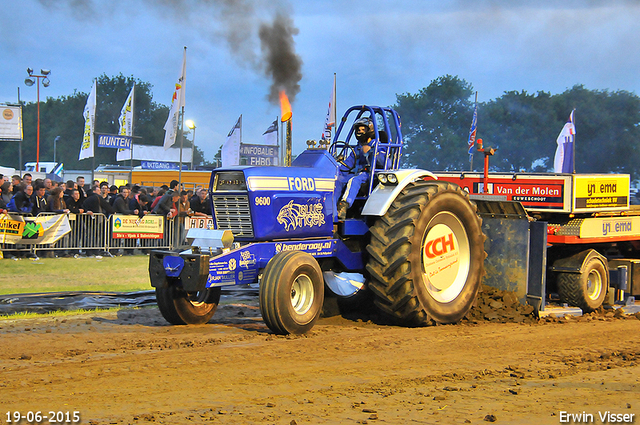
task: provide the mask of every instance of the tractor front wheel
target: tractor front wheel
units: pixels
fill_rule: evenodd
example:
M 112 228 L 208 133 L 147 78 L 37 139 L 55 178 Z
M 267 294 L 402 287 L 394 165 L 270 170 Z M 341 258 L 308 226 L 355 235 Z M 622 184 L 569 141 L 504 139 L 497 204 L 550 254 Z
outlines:
M 269 328 L 276 334 L 302 334 L 309 331 L 315 323 L 322 309 L 324 297 L 324 282 L 322 272 L 318 263 L 314 257 L 307 253 L 300 251 L 290 251 L 277 254 L 269 261 L 265 269 L 260 283 L 259 292 L 260 308 L 263 319 Z
M 203 291 L 193 292 L 186 292 L 177 283 L 168 283 L 166 286 L 156 288 L 156 298 L 158 306 L 163 317 L 170 323 L 175 325 L 196 324 L 203 324 L 208 322 L 212 317 L 216 310 L 220 300 L 221 288 L 217 287 L 208 288 Z

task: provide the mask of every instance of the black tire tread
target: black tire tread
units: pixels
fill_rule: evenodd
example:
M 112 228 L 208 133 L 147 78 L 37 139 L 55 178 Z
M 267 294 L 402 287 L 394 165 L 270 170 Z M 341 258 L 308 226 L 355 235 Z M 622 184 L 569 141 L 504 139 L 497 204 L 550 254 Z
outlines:
M 578 307 L 587 313 L 592 312 L 602 305 L 602 301 L 606 298 L 606 294 L 608 289 L 608 280 L 606 275 L 602 275 L 603 281 L 602 283 L 603 287 L 599 302 L 595 302 L 588 297 L 585 281 L 589 273 L 588 264 L 587 269 L 582 273 L 559 273 L 557 278 L 559 295 L 562 302 L 572 306 Z M 603 270 L 606 272 L 606 267 L 602 265 Z M 590 260 L 594 262 L 599 260 Z
M 174 325 L 191 325 L 207 323 L 214 315 L 219 303 L 221 288 L 208 288 L 209 293 L 202 306 L 194 306 L 188 298 L 188 294 L 182 290 L 178 283 L 174 282 L 169 282 L 166 286 L 156 288 L 156 300 L 162 316 L 170 323 Z
M 304 333 L 311 329 L 319 316 L 322 309 L 322 304 L 324 296 L 324 282 L 321 269 L 316 260 L 308 253 L 301 251 L 288 251 L 277 254 L 270 260 L 265 268 L 259 291 L 259 299 L 260 309 L 263 319 L 267 325 L 274 333 L 282 335 L 294 333 Z M 283 268 L 287 267 L 287 263 L 294 260 L 298 256 L 308 256 L 314 262 L 308 264 L 315 268 L 319 285 L 318 292 L 314 294 L 317 300 L 317 304 L 311 309 L 315 310 L 311 321 L 301 326 L 293 326 L 285 322 L 290 317 L 288 311 L 283 311 L 281 303 L 283 301 L 278 294 L 281 283 L 287 280 L 287 276 L 283 277 L 281 272 Z
M 367 248 L 370 258 L 366 268 L 371 278 L 370 287 L 375 296 L 374 305 L 398 324 L 410 326 L 424 326 L 432 321 L 422 306 L 415 291 L 410 277 L 411 265 L 408 258 L 412 248 L 411 243 L 416 221 L 425 207 L 434 197 L 446 192 L 454 192 L 468 201 L 468 194 L 458 186 L 447 182 L 431 181 L 417 181 L 409 184 L 394 201 L 384 217 L 378 220 L 371 229 L 371 241 Z M 481 219 L 476 215 L 478 229 L 481 229 Z M 478 211 L 475 204 L 469 201 L 470 205 L 474 212 Z M 479 276 L 483 276 L 483 265 L 480 264 Z
M 182 319 L 186 324 L 193 325 L 205 324 L 212 318 L 216 311 L 219 303 L 221 292 L 221 287 L 212 287 L 207 289 L 207 297 L 200 305 L 196 306 L 187 298 L 188 294 L 181 290 L 181 288 L 176 288 L 176 298 L 173 299 L 176 306 L 176 310 Z
M 263 282 L 261 282 L 259 294 L 261 315 L 272 331 L 277 334 L 286 334 L 287 332 L 276 311 L 277 305 L 276 301 L 277 291 L 277 282 L 280 274 L 274 273 L 274 270 L 280 270 L 282 266 L 296 251 L 290 251 L 277 256 L 267 263 L 263 276 Z
M 560 273 L 558 276 L 558 289 L 561 296 L 561 301 L 572 306 L 579 306 L 580 303 L 582 290 L 580 286 L 580 279 L 581 275 L 577 273 Z
M 162 315 L 168 322 L 174 325 L 186 325 L 186 322 L 181 318 L 176 309 L 173 299 L 174 286 L 168 283 L 165 287 L 156 287 L 155 290 L 157 304 Z

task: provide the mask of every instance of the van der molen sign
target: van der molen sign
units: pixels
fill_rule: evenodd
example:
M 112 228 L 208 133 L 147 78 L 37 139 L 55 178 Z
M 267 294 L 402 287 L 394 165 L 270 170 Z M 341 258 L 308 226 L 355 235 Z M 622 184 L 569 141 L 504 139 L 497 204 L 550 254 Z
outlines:
M 97 147 L 104 148 L 129 149 L 131 148 L 132 140 L 131 136 L 118 135 L 98 134 Z

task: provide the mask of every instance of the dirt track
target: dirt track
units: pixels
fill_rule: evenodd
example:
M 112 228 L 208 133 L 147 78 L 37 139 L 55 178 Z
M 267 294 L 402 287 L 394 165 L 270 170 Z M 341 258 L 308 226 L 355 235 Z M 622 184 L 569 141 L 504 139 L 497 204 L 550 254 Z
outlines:
M 7 423 L 7 412 L 80 412 L 82 424 L 192 424 L 203 423 L 236 424 L 333 424 L 484 423 L 491 420 L 507 424 L 559 424 L 561 412 L 593 414 L 594 423 L 601 423 L 598 412 L 633 414 L 634 423 L 640 423 L 640 320 L 633 316 L 624 319 L 600 318 L 591 321 L 524 324 L 487 323 L 408 329 L 334 317 L 321 319 L 309 336 L 280 338 L 269 333 L 254 305 L 222 305 L 209 325 L 183 327 L 169 326 L 155 308 L 52 319 L 33 319 L 0 322 L 0 423 Z

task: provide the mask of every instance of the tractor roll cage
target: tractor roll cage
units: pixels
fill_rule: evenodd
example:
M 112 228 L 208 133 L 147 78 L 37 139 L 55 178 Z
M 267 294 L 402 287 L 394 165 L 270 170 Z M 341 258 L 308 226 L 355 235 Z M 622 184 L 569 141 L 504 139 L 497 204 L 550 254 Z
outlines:
M 357 105 L 348 109 L 344 114 L 334 136 L 333 141 L 338 141 L 344 126 L 352 112 L 358 112 L 353 122 L 361 118 L 367 111 L 373 122 L 375 138 L 373 139 L 375 143 L 375 149 L 372 156 L 376 159 L 379 149 L 386 149 L 386 152 L 383 170 L 399 169 L 403 142 L 400 118 L 396 111 L 390 108 L 385 107 L 362 105 Z M 370 194 L 373 188 L 375 173 L 378 169 L 375 159 L 371 165 L 371 169 L 369 185 L 367 193 Z M 347 137 L 345 139 L 345 143 L 354 148 L 357 146 L 357 141 L 354 145 L 350 142 L 354 132 L 353 124 L 348 129 Z M 384 128 L 380 128 L 378 119 L 381 120 Z M 390 159 L 390 167 L 386 167 Z M 390 118 L 393 126 L 390 125 Z

